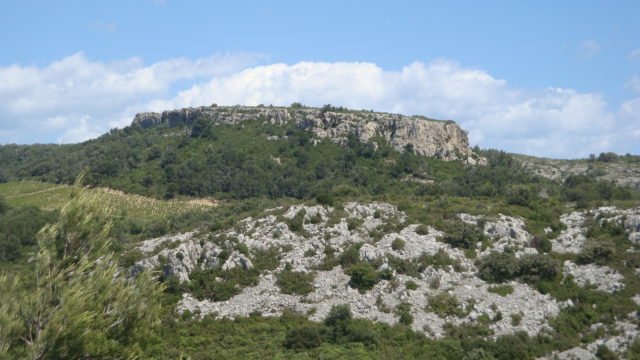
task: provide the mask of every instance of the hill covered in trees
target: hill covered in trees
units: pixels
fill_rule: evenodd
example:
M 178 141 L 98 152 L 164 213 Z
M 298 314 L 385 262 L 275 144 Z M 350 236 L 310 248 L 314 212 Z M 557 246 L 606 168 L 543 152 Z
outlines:
M 76 145 L 6 145 L 0 147 L 0 269 L 9 275 L 2 278 L 2 300 L 17 305 L 0 307 L 0 350 L 15 358 L 102 358 L 114 348 L 122 348 L 122 356 L 136 355 L 145 358 L 210 358 L 213 353 L 222 358 L 355 358 L 530 359 L 555 354 L 564 359 L 580 353 L 601 358 L 639 358 L 640 344 L 635 338 L 639 297 L 640 197 L 635 188 L 604 180 L 596 164 L 630 161 L 631 157 L 590 159 L 594 170 L 547 175 L 547 169 L 502 151 L 470 149 L 464 131 L 451 122 L 338 108 L 309 109 L 296 104 L 290 108 L 252 107 L 207 107 L 138 115 L 132 125 Z M 86 327 L 91 335 L 77 342 L 74 326 L 36 333 L 17 313 L 30 314 L 45 330 L 57 327 L 61 309 L 50 304 L 66 300 L 108 328 L 115 318 L 96 310 L 110 302 L 128 325 L 113 324 L 113 331 L 100 332 L 99 327 Z M 130 300 L 135 287 L 150 309 L 140 318 L 116 306 Z M 116 279 L 114 296 L 92 299 L 88 294 L 108 292 L 107 278 Z M 45 309 L 51 317 L 41 318 L 37 309 Z M 47 294 L 35 302 L 30 293 Z M 38 229 L 48 223 L 55 225 L 38 234 Z M 130 331 L 146 331 L 145 340 Z M 46 292 L 48 282 L 59 290 Z M 48 275 L 41 272 L 42 267 L 53 269 Z M 538 309 L 525 309 L 533 301 Z M 87 324 L 82 316 L 75 323 Z

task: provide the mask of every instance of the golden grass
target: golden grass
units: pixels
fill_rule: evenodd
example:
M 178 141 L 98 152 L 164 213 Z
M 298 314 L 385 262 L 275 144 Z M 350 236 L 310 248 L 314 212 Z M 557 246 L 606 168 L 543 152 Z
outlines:
M 125 216 L 140 219 L 162 218 L 170 214 L 184 213 L 196 209 L 205 209 L 218 204 L 213 201 L 206 199 L 199 199 L 186 201 L 174 200 L 160 200 L 134 194 L 127 194 L 116 190 L 105 188 L 94 188 L 89 190 L 94 193 L 100 203 L 104 205 L 110 215 L 115 216 Z M 61 185 L 31 181 L 20 181 L 0 184 L 0 197 L 4 198 L 6 203 L 11 206 L 34 206 L 48 210 L 56 210 L 62 208 L 70 198 L 73 188 L 69 185 Z

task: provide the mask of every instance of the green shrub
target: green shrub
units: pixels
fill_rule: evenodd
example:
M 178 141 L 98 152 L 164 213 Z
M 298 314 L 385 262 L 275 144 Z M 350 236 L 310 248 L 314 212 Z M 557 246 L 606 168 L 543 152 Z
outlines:
M 519 266 L 517 260 L 513 254 L 493 252 L 481 260 L 479 267 L 479 276 L 484 280 L 490 282 L 501 282 L 515 278 L 518 274 L 519 270 Z
M 399 317 L 399 323 L 404 324 L 402 325 L 410 326 L 413 322 L 413 316 L 408 312 L 402 312 Z
M 458 248 L 471 249 L 475 248 L 477 243 L 485 240 L 486 238 L 484 234 L 476 227 L 465 223 L 459 220 L 448 222 L 445 229 L 445 234 L 443 238 L 444 242 L 454 247 Z
M 531 246 L 535 248 L 540 252 L 546 253 L 552 250 L 552 244 L 551 242 L 546 235 L 535 235 L 531 241 Z
M 515 313 L 510 315 L 511 319 L 511 325 L 514 326 L 519 326 L 521 323 L 523 317 L 522 313 Z
M 511 285 L 498 285 L 494 286 L 490 286 L 487 290 L 490 292 L 498 294 L 502 296 L 506 296 L 513 293 L 514 289 Z
M 349 304 L 341 304 L 332 306 L 329 313 L 325 319 L 324 324 L 329 327 L 335 327 L 340 324 L 346 322 L 350 321 L 352 318 L 352 313 Z
M 442 293 L 428 297 L 428 304 L 427 311 L 433 312 L 441 318 L 445 318 L 449 316 L 453 316 L 462 317 L 468 314 L 466 311 L 461 305 L 458 299 L 455 295 L 444 292 Z
M 295 232 L 303 232 L 304 230 L 304 218 L 306 214 L 306 210 L 305 209 L 301 209 L 295 216 L 287 221 L 287 225 L 288 225 L 290 231 Z
M 428 226 L 424 225 L 425 224 L 421 224 L 416 228 L 415 232 L 420 235 L 428 235 L 429 231 Z
M 348 285 L 361 291 L 371 290 L 379 280 L 379 274 L 373 266 L 369 262 L 365 261 L 362 261 L 352 266 L 349 270 L 349 274 L 351 278 Z
M 357 218 L 352 217 L 347 219 L 347 226 L 349 231 L 351 231 L 355 230 L 361 226 L 364 220 Z
M 348 269 L 355 264 L 359 262 L 360 262 L 360 256 L 359 251 L 357 246 L 352 246 L 343 251 L 344 252 L 340 255 L 340 259 L 339 261 L 342 266 L 344 269 Z
M 619 358 L 618 356 L 605 345 L 601 345 L 597 347 L 596 355 L 599 360 L 618 360 Z
M 284 344 L 286 348 L 299 350 L 300 349 L 310 349 L 318 347 L 326 340 L 326 331 L 324 327 L 319 324 L 305 324 L 292 328 L 287 332 Z
M 551 280 L 557 277 L 561 272 L 561 265 L 557 260 L 547 255 L 537 254 L 522 255 L 518 260 L 519 266 L 519 275 L 525 283 L 535 283 L 540 280 Z
M 314 274 L 288 270 L 284 270 L 278 274 L 276 284 L 280 287 L 280 291 L 285 294 L 304 295 L 308 294 L 314 291 L 313 282 L 314 278 Z
M 406 290 L 416 290 L 418 287 L 417 283 L 411 280 L 410 280 L 405 283 Z
M 320 204 L 329 206 L 333 206 L 334 204 L 334 200 L 333 196 L 330 195 L 325 193 L 321 193 L 323 194 L 318 194 L 316 197 L 316 201 Z
M 577 258 L 577 264 L 583 264 L 596 263 L 602 265 L 606 264 L 615 254 L 615 244 L 611 240 L 599 238 L 600 239 L 592 239 L 588 240 L 584 247 L 578 255 Z
M 397 238 L 392 241 L 391 246 L 394 251 L 396 251 L 404 249 L 406 243 L 405 242 L 405 241 L 399 238 Z

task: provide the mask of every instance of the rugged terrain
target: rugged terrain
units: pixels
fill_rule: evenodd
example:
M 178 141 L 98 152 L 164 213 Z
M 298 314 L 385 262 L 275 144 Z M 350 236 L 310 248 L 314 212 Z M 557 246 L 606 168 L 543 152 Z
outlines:
M 198 118 L 203 118 L 217 125 L 236 124 L 257 119 L 261 119 L 271 124 L 284 125 L 292 121 L 297 127 L 310 131 L 318 138 L 330 138 L 333 142 L 346 144 L 348 134 L 354 134 L 361 141 L 365 143 L 376 137 L 384 138 L 398 151 L 403 151 L 409 144 L 417 154 L 447 160 L 460 160 L 473 164 L 482 161 L 470 149 L 466 132 L 452 121 L 440 121 L 418 116 L 407 116 L 369 111 L 350 111 L 330 107 L 326 109 L 309 108 L 253 107 L 240 106 L 232 107 L 210 106 L 166 111 L 162 113 L 143 113 L 137 114 L 132 124 L 146 128 L 159 125 L 167 125 L 171 127 L 194 124 Z
M 221 232 L 200 231 L 169 236 L 145 241 L 136 250 L 145 255 L 130 270 L 131 275 L 145 270 L 160 269 L 164 280 L 173 277 L 181 283 L 189 282 L 192 271 L 211 269 L 252 269 L 252 259 L 258 250 L 277 249 L 280 262 L 277 267 L 260 273 L 257 283 L 246 287 L 228 299 L 215 301 L 185 292 L 178 305 L 179 311 L 219 317 L 241 317 L 256 313 L 266 316 L 280 316 L 285 309 L 307 314 L 311 320 L 322 321 L 334 305 L 349 304 L 355 317 L 395 324 L 407 316 L 412 329 L 435 338 L 443 337 L 447 325 L 484 324 L 497 336 L 522 331 L 534 335 L 552 330 L 549 323 L 561 310 L 574 306 L 571 300 L 560 301 L 529 284 L 512 280 L 498 285 L 480 277 L 478 265 L 493 253 L 513 253 L 517 259 L 543 253 L 534 246 L 533 237 L 526 229 L 523 219 L 506 216 L 476 216 L 460 213 L 458 218 L 487 237 L 472 245 L 473 252 L 453 246 L 443 240 L 447 234 L 441 230 L 408 222 L 405 214 L 394 206 L 383 203 L 350 203 L 342 208 L 298 205 L 269 209 L 260 217 L 241 220 L 234 229 Z M 640 208 L 624 209 L 604 207 L 590 210 L 568 212 L 559 219 L 564 227 L 551 241 L 553 254 L 580 254 L 587 245 L 585 222 L 590 219 L 622 226 L 628 245 L 640 243 Z M 634 311 L 610 326 L 600 324 L 606 335 L 589 344 L 556 355 L 561 359 L 571 359 L 577 353 L 582 360 L 594 358 L 598 346 L 603 344 L 622 355 L 638 335 L 638 319 Z M 562 262 L 562 273 L 578 285 L 609 293 L 616 293 L 625 288 L 625 277 L 610 267 L 593 263 L 578 265 L 575 259 Z M 328 257 L 342 258 L 354 249 L 358 261 L 365 261 L 388 275 L 369 289 L 355 289 L 346 264 L 334 263 L 326 267 Z M 311 288 L 303 294 L 285 293 L 278 279 L 286 271 L 311 275 Z M 413 273 L 406 271 L 406 264 L 422 262 L 426 265 Z M 292 223 L 298 217 L 303 227 L 297 229 Z M 640 295 L 632 299 L 640 303 Z M 388 223 L 396 224 L 391 230 Z

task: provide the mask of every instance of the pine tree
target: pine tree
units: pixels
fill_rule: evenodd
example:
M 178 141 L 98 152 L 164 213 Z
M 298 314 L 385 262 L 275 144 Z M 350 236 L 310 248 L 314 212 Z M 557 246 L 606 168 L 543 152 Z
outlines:
M 36 281 L 35 288 L 21 289 L 19 277 L 0 276 L 0 357 L 39 359 L 83 359 L 90 358 L 113 359 L 138 358 L 154 337 L 154 331 L 159 322 L 161 310 L 159 300 L 163 287 L 147 273 L 143 273 L 135 278 L 127 278 L 118 267 L 113 253 L 109 250 L 111 243 L 108 236 L 111 226 L 95 197 L 88 191 L 78 188 L 69 202 L 61 211 L 58 222 L 44 226 L 38 235 L 38 251 L 33 260 Z

